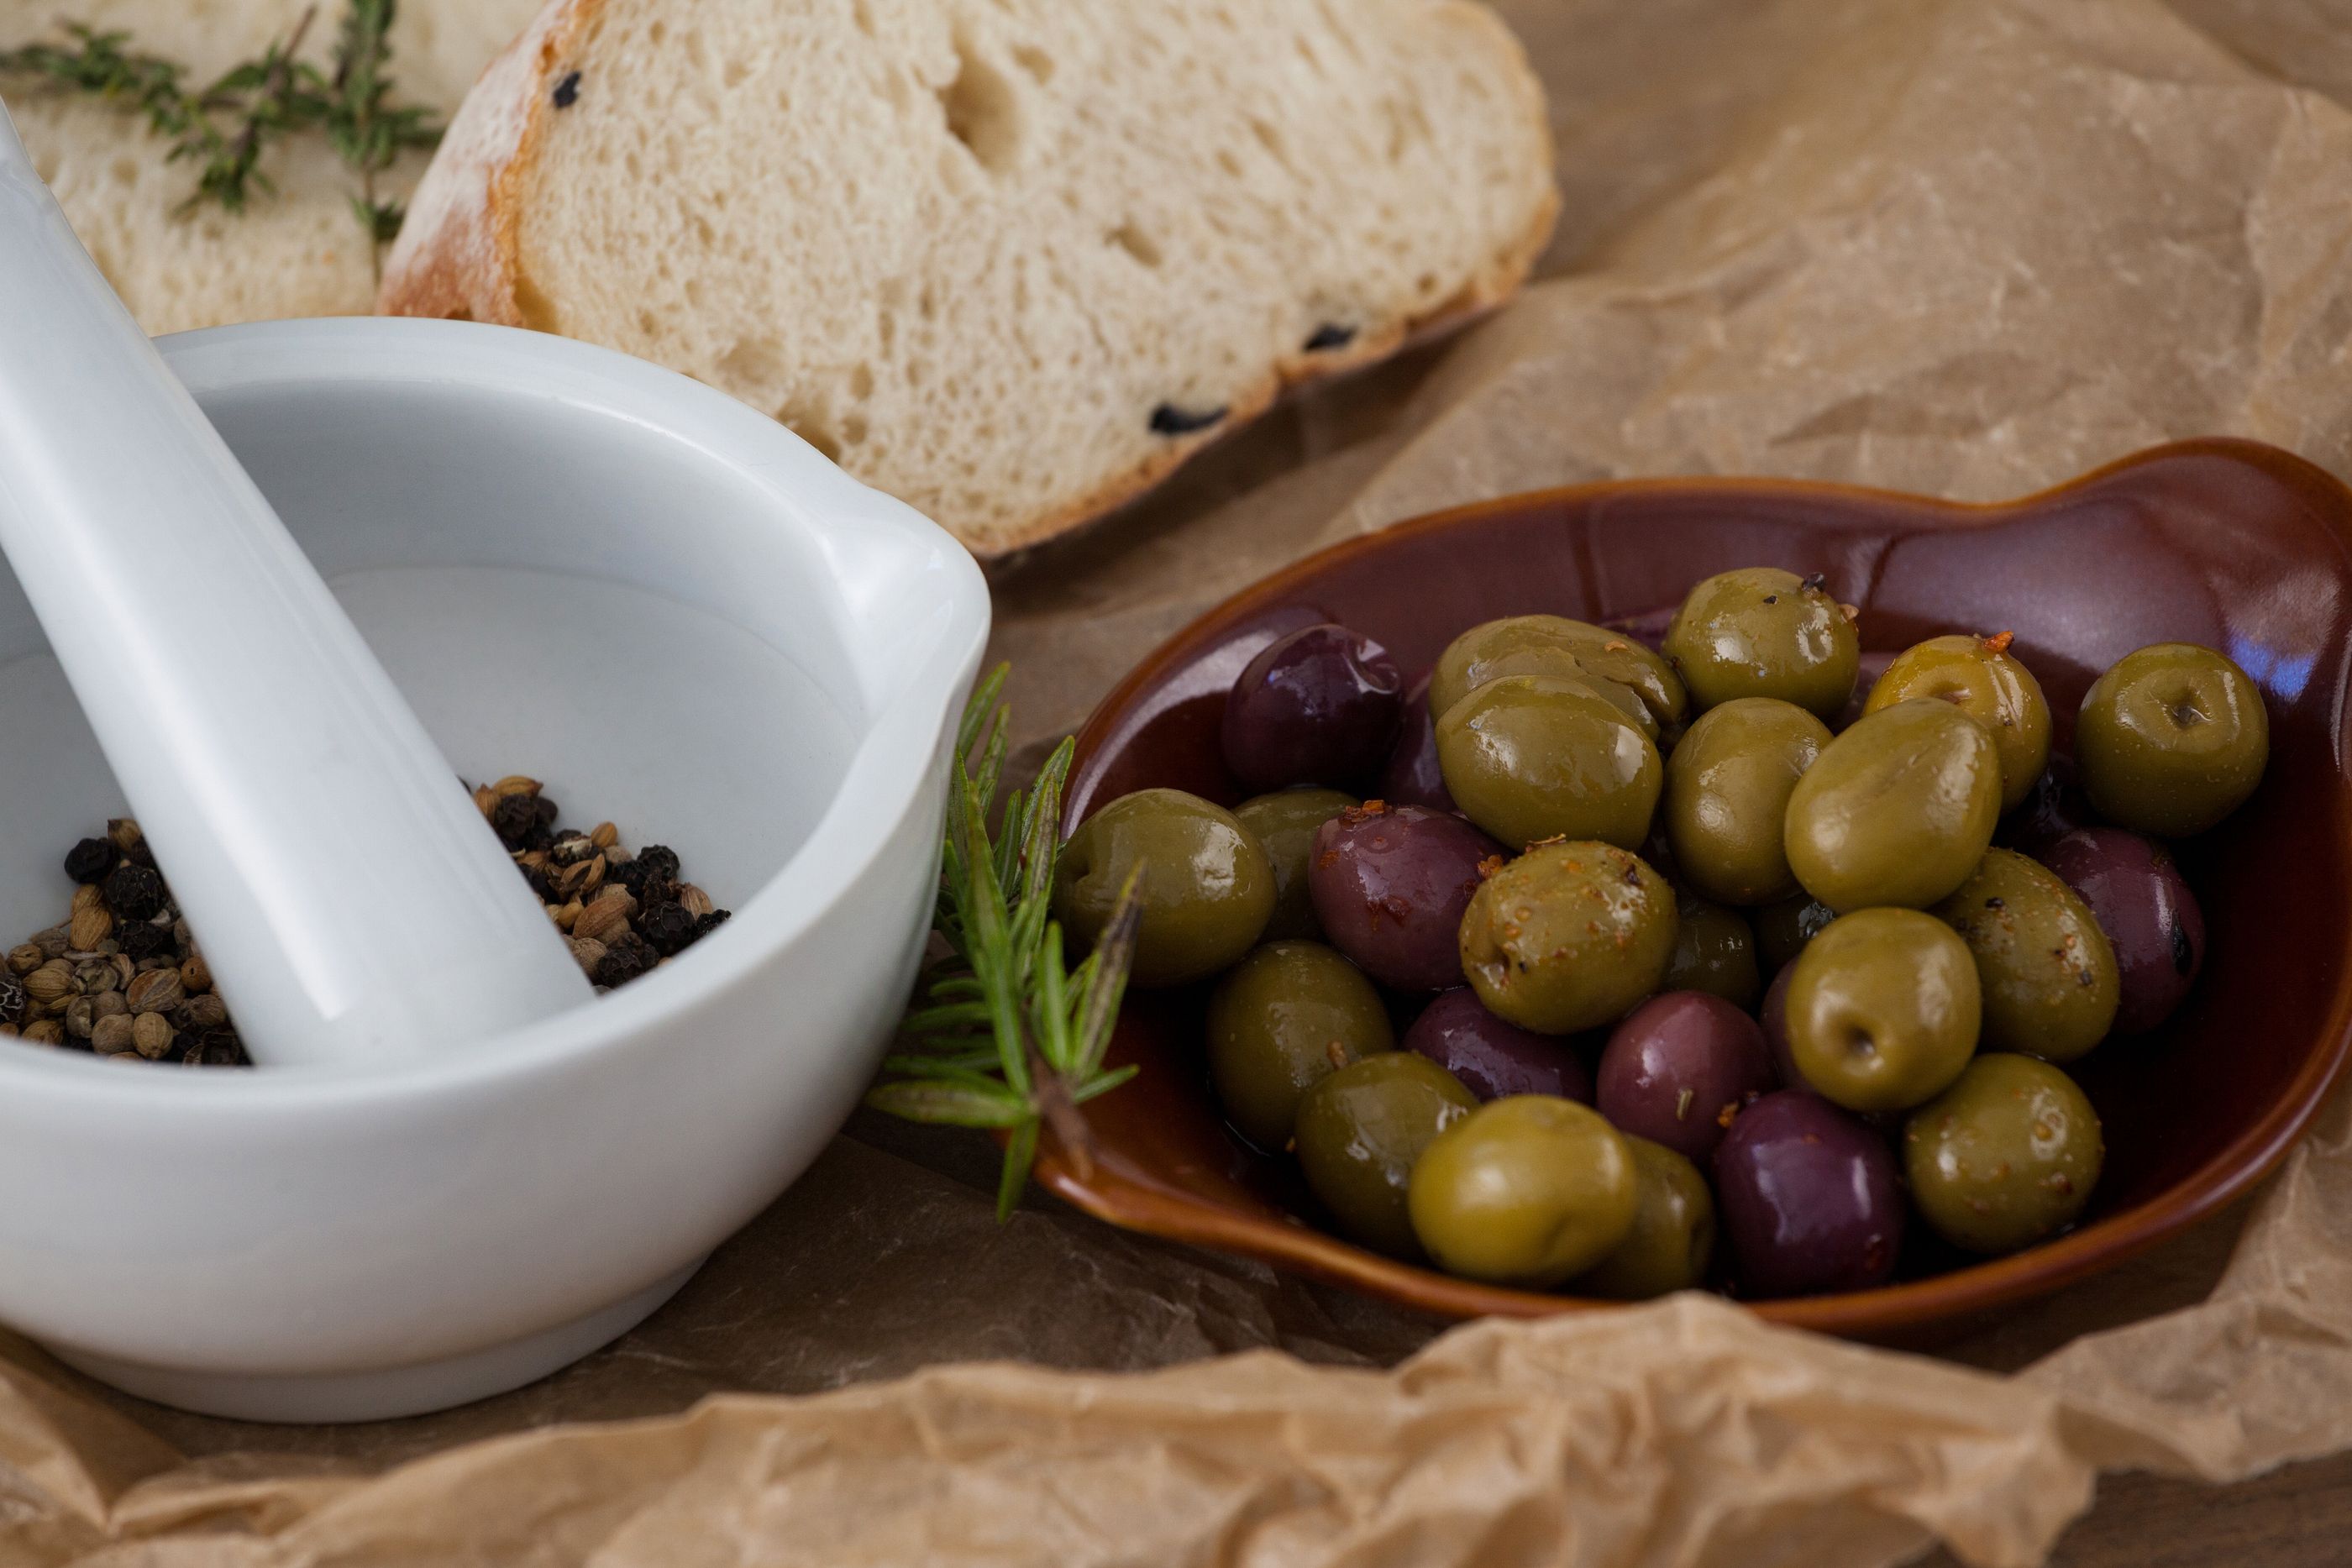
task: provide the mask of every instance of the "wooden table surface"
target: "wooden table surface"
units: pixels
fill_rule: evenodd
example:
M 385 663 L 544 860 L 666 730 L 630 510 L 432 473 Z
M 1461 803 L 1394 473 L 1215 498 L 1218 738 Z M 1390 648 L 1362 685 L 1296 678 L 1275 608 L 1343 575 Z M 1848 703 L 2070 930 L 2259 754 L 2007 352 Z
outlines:
M 2049 1561 L 2050 1568 L 2342 1568 L 2352 1562 L 2352 1454 L 2285 1468 L 2260 1479 L 2223 1489 L 2137 1475 L 2110 1477 L 2102 1481 L 2095 1508 L 2069 1531 Z M 1920 1561 L 1925 1568 L 1959 1568 L 1950 1554 L 1939 1551 Z

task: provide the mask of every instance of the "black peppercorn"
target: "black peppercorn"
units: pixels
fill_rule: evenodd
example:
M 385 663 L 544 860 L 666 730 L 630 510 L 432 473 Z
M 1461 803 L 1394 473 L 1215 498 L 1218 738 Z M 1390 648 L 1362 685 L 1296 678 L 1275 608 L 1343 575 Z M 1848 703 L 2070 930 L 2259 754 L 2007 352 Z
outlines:
M 234 1029 L 223 1027 L 205 1030 L 194 1036 L 193 1045 L 184 1038 L 180 1044 L 184 1061 L 193 1066 L 250 1066 L 250 1061 Z
M 694 939 L 697 919 L 676 902 L 661 902 L 645 908 L 637 916 L 637 931 L 663 956 L 672 956 L 680 951 Z
M 730 915 L 730 911 L 721 909 L 712 911 L 698 917 L 691 941 L 698 941 L 728 920 Z
M 490 818 L 491 825 L 503 844 L 511 851 L 528 849 L 530 840 L 540 827 L 536 803 L 532 797 L 518 793 L 500 797 L 494 807 Z
M 554 107 L 559 110 L 568 109 L 577 101 L 583 74 L 578 70 L 572 70 L 564 75 L 556 84 L 551 95 Z
M 642 906 L 656 904 L 673 897 L 680 866 L 679 857 L 666 845 L 649 845 L 613 872 L 613 877 L 627 888 Z
M 166 954 L 173 947 L 172 933 L 166 928 L 156 925 L 150 921 L 139 921 L 118 926 L 115 936 L 122 953 L 131 957 L 134 962 Z
M 1352 342 L 1358 333 L 1355 328 L 1333 323 L 1327 323 L 1318 327 L 1305 343 L 1305 350 L 1310 352 L 1321 352 L 1346 347 Z
M 102 880 L 114 867 L 120 856 L 111 841 L 103 838 L 86 838 L 78 842 L 65 858 L 64 865 L 67 875 L 78 883 L 95 883 Z
M 118 919 L 132 922 L 149 920 L 162 910 L 167 895 L 163 880 L 154 870 L 133 863 L 121 866 L 107 875 L 100 886 L 100 894 L 106 905 Z
M 546 868 L 523 865 L 519 863 L 519 867 L 534 894 L 545 904 L 562 904 L 564 901 L 560 895 L 554 878 Z
M 0 973 L 0 1025 L 15 1025 L 21 1021 L 26 1008 L 26 997 L 22 985 L 12 976 Z
M 592 977 L 593 983 L 610 988 L 625 984 L 653 967 L 660 956 L 644 938 L 632 932 L 624 932 L 608 944 L 605 955 L 599 962 Z

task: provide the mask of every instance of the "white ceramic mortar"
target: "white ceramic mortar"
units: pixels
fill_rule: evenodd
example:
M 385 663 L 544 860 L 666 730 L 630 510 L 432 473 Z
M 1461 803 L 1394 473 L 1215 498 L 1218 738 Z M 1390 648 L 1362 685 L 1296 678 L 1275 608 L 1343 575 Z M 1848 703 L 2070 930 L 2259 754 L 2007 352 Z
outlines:
M 491 1040 L 460 1060 L 337 1063 L 238 1071 L 128 1065 L 0 1040 L 0 1319 L 117 1386 L 193 1409 L 270 1420 L 350 1420 L 421 1412 L 520 1385 L 615 1337 L 669 1297 L 709 1250 L 798 1176 L 844 1119 L 877 1063 L 918 958 L 937 876 L 937 840 L 952 730 L 987 635 L 986 587 L 961 548 L 907 507 L 856 484 L 778 425 L 705 387 L 625 357 L 549 336 L 459 323 L 366 319 L 267 323 L 166 339 L 165 356 L 332 587 L 446 756 L 470 779 L 531 773 L 580 827 L 612 819 L 635 848 L 663 841 L 734 918 L 671 964 L 583 1009 Z M 67 899 L 62 852 L 124 805 L 15 580 L 0 571 L 0 946 L 59 920 Z M 319 852 L 349 859 L 352 899 L 368 897 L 370 860 L 401 852 L 358 830 Z

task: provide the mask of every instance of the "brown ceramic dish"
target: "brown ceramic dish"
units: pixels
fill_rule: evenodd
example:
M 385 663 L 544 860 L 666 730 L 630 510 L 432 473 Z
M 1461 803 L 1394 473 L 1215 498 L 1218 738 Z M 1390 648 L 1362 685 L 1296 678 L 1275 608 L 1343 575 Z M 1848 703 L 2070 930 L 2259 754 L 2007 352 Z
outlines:
M 1426 666 L 1457 632 L 1486 618 L 1540 611 L 1604 621 L 1671 606 L 1702 576 L 1755 563 L 1826 573 L 1839 598 L 1859 604 L 1864 649 L 1890 651 L 1947 631 L 2011 629 L 2058 713 L 2061 746 L 2088 682 L 2119 655 L 2154 641 L 2191 640 L 2228 650 L 2263 685 L 2273 712 L 2273 762 L 2254 801 L 2182 856 L 2212 931 L 2209 963 L 2189 1004 L 2158 1035 L 2103 1045 L 2079 1074 L 2105 1123 L 2108 1165 L 2092 1209 L 2076 1231 L 2008 1260 L 1906 1257 L 1905 1279 L 1871 1292 L 1757 1303 L 1768 1319 L 1864 1338 L 1903 1338 L 2078 1281 L 2173 1234 L 2244 1193 L 2284 1155 L 2339 1074 L 2352 1039 L 2352 787 L 2343 749 L 2352 680 L 2352 492 L 2298 458 L 2252 444 L 2210 441 L 2162 447 L 2026 500 L 1979 507 L 1822 485 L 1763 481 L 1660 481 L 1585 486 L 1486 503 L 1396 527 L 1312 557 L 1216 608 L 1150 655 L 1100 706 L 1080 735 L 1066 827 L 1119 793 L 1171 785 L 1230 804 L 1243 793 L 1224 773 L 1216 739 L 1224 690 L 1271 635 L 1316 620 L 1339 620 L 1384 643 L 1408 673 Z M 1375 1255 L 1311 1227 L 1311 1201 L 1284 1166 L 1255 1155 L 1226 1130 L 1202 1074 L 1197 994 L 1134 994 L 1113 1051 L 1143 1073 L 1086 1109 L 1098 1152 L 1085 1177 L 1050 1141 L 1037 1167 L 1047 1186 L 1085 1211 L 1136 1229 L 1258 1257 L 1442 1315 L 1545 1315 L 1596 1304 L 1468 1282 Z

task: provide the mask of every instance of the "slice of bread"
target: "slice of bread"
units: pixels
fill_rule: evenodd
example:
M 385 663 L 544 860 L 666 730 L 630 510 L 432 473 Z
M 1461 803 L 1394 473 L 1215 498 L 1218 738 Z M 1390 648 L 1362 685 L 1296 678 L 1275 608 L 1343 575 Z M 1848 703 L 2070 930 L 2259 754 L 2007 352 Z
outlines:
M 181 211 L 197 179 L 192 162 L 166 162 L 171 142 L 151 132 L 139 114 L 26 78 L 9 76 L 0 85 L 37 170 L 55 191 L 78 234 L 142 326 L 152 334 L 273 317 L 368 313 L 378 282 L 375 250 L 350 208 L 357 182 L 315 133 L 293 137 L 269 151 L 262 166 L 277 189 L 234 215 L 214 206 Z M 0 0 L 0 49 L 61 37 L 52 25 L 57 13 L 97 29 L 130 32 L 130 47 L 182 62 L 192 85 L 206 82 L 289 34 L 312 0 L 67 0 L 16 7 Z M 451 114 L 484 62 L 530 19 L 538 0 L 404 0 L 391 37 L 397 100 Z M 341 0 L 322 0 L 304 38 L 303 57 L 325 66 Z M 427 160 L 411 154 L 379 183 L 381 194 L 400 196 L 423 174 Z
M 1417 331 L 1496 305 L 1521 281 L 1548 237 L 1556 206 L 1542 93 L 1513 37 L 1486 7 L 1463 0 L 552 0 L 470 93 L 387 260 L 380 309 L 530 326 L 607 344 L 689 373 L 774 415 L 859 477 L 915 504 L 986 557 L 1024 548 L 1109 509 L 1269 403 L 1285 384 L 1378 359 Z

